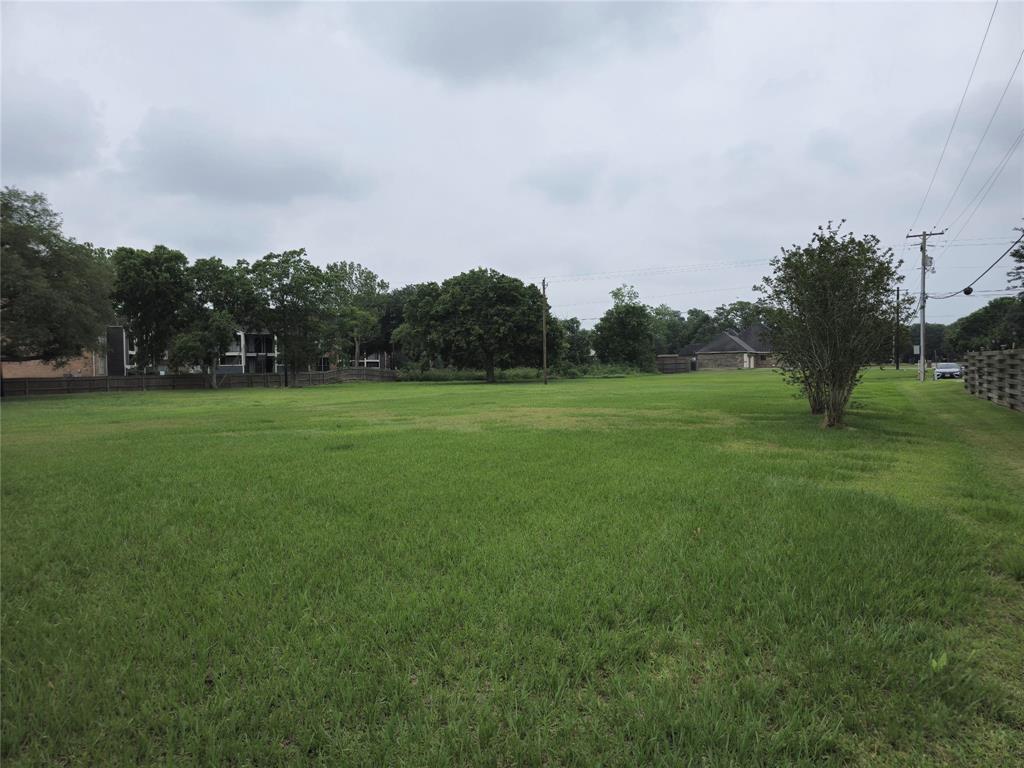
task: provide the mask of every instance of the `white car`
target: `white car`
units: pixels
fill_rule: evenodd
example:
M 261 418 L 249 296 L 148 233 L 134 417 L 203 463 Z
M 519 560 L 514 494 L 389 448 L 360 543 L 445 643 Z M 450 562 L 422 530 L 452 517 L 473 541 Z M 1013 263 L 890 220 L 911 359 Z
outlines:
M 963 374 L 963 369 L 958 363 L 937 363 L 934 369 L 934 379 L 937 380 L 944 378 L 961 378 Z

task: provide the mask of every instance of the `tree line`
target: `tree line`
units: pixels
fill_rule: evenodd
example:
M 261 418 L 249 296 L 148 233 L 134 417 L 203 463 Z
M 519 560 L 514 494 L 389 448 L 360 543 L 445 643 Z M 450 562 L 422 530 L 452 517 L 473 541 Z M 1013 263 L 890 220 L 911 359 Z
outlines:
M 747 326 L 759 318 L 757 307 L 749 301 L 720 306 L 712 315 L 697 308 L 684 313 L 664 305 L 652 308 L 641 303 L 635 288 L 624 286 L 612 291 L 613 305 L 590 331 L 578 318 L 554 318 L 539 288 L 491 269 L 474 269 L 439 282 L 426 282 L 393 289 L 367 266 L 343 260 L 319 267 L 300 248 L 228 264 L 215 257 L 189 260 L 183 252 L 159 244 L 149 249 L 122 247 L 107 249 L 76 241 L 63 233 L 61 218 L 42 195 L 7 187 L 2 194 L 4 360 L 62 362 L 96 346 L 106 324 L 120 322 L 128 327 L 136 349 L 136 369 L 146 372 L 165 362 L 175 369 L 197 368 L 213 373 L 234 342 L 236 331 L 274 334 L 279 360 L 287 370 L 304 370 L 326 358 L 336 365 L 372 352 L 388 352 L 407 367 L 479 368 L 493 382 L 499 369 L 541 366 L 543 312 L 548 311 L 549 365 L 555 370 L 574 371 L 602 363 L 652 370 L 656 354 L 677 352 L 689 344 L 706 342 L 722 329 Z
M 555 318 L 539 288 L 491 269 L 473 269 L 440 282 L 426 282 L 393 289 L 373 271 L 355 262 L 339 261 L 319 267 L 299 248 L 229 265 L 214 257 L 189 261 L 182 252 L 166 247 L 104 249 L 64 236 L 60 217 L 42 195 L 5 187 L 0 203 L 3 273 L 0 307 L 3 359 L 62 362 L 95 346 L 106 324 L 119 320 L 127 325 L 136 344 L 138 369 L 149 370 L 166 359 L 173 368 L 202 368 L 212 374 L 240 331 L 273 334 L 284 371 L 307 369 L 325 357 L 339 365 L 366 352 L 388 351 L 407 367 L 480 369 L 491 382 L 501 368 L 540 366 L 545 314 L 550 366 L 567 373 L 599 363 L 652 370 L 656 354 L 680 352 L 691 345 L 704 343 L 723 330 L 765 324 L 780 371 L 806 395 L 812 413 L 823 415 L 826 426 L 840 426 L 851 395 L 866 364 L 892 359 L 894 328 L 908 326 L 914 299 L 894 302 L 901 262 L 872 235 L 856 236 L 831 222 L 815 231 L 808 245 L 782 248 L 769 273 L 754 288 L 761 298 L 722 305 L 712 312 L 646 306 L 632 285 L 612 290 L 612 306 L 589 331 L 578 318 Z M 1015 248 L 1010 282 L 1021 294 L 998 299 L 941 330 L 941 341 L 932 349 L 958 353 L 970 349 L 1017 345 L 1024 342 L 1024 247 Z

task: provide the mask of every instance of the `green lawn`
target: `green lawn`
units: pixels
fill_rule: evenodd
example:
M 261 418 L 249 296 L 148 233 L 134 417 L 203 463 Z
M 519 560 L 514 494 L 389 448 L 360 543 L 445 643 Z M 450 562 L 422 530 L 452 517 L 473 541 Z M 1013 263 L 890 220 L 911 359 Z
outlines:
M 102 395 L 3 403 L 2 431 L 2 745 L 3 765 L 738 765 L 1021 765 L 1024 754 L 1024 417 L 967 396 L 959 382 L 916 383 L 913 372 L 869 372 L 844 431 L 824 431 L 774 372 L 753 371 L 531 384 L 347 384 L 304 389 Z

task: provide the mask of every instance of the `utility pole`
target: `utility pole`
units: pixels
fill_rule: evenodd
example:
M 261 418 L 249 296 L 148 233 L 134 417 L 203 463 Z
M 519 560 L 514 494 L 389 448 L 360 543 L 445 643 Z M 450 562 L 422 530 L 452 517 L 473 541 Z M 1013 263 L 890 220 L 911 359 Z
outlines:
M 896 292 L 895 317 L 894 334 L 894 355 L 895 367 L 897 371 L 900 369 L 900 297 L 900 289 L 897 285 Z
M 920 382 L 926 381 L 925 313 L 926 305 L 926 272 L 932 265 L 932 261 L 927 254 L 927 237 L 945 234 L 945 230 L 938 232 L 927 232 L 923 231 L 917 235 L 907 234 L 907 239 L 921 238 L 920 248 L 921 252 L 921 281 L 919 301 L 919 372 L 918 376 Z
M 542 353 L 543 375 L 543 382 L 546 386 L 548 382 L 547 353 L 547 320 L 548 308 L 546 300 L 546 278 L 542 278 L 542 303 L 543 307 L 542 320 Z

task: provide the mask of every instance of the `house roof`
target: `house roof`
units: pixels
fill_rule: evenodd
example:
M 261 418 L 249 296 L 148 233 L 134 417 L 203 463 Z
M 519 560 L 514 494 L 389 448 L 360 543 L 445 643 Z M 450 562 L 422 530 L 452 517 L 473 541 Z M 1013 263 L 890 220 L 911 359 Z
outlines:
M 772 352 L 766 327 L 760 324 L 755 324 L 741 331 L 730 329 L 719 334 L 698 350 L 698 354 L 703 353 L 730 352 L 766 354 Z
M 698 342 L 696 343 L 692 343 L 680 348 L 677 354 L 681 356 L 694 356 L 705 344 Z
M 762 324 L 757 323 L 743 330 L 739 335 L 741 340 L 752 348 L 755 352 L 771 352 L 772 348 L 768 328 Z

